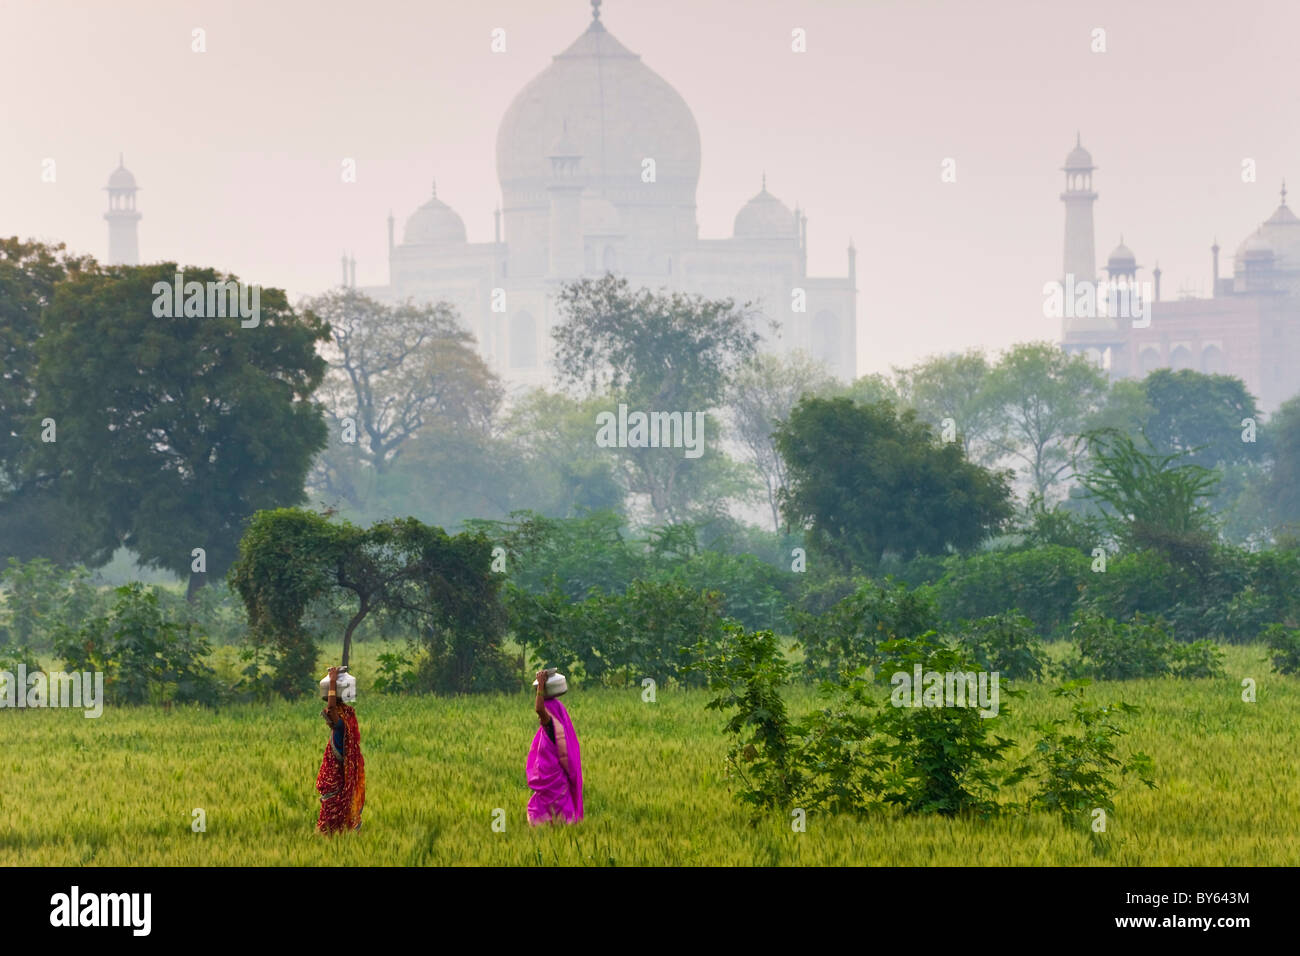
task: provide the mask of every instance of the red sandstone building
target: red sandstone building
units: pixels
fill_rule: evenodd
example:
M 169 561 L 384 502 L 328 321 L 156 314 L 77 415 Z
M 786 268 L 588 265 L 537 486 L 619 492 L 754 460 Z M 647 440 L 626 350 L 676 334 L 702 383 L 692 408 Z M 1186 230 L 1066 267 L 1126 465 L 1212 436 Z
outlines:
M 1066 351 L 1087 354 L 1108 370 L 1112 378 L 1141 378 L 1156 368 L 1191 369 L 1207 373 L 1228 374 L 1242 379 L 1267 413 L 1300 391 L 1300 372 L 1296 359 L 1300 354 L 1300 219 L 1288 207 L 1283 185 L 1280 206 L 1235 252 L 1232 276 L 1220 276 L 1218 242 L 1212 247 L 1213 295 L 1209 298 L 1160 299 L 1160 269 L 1153 270 L 1151 284 L 1138 283 L 1136 259 L 1123 243 L 1107 258 L 1106 280 L 1117 285 L 1143 289 L 1152 300 L 1145 320 L 1092 317 L 1063 318 L 1062 346 Z M 1060 196 L 1066 207 L 1064 274 L 1076 282 L 1096 281 L 1091 206 L 1097 197 L 1091 186 L 1092 156 L 1077 143 L 1065 161 L 1066 189 Z

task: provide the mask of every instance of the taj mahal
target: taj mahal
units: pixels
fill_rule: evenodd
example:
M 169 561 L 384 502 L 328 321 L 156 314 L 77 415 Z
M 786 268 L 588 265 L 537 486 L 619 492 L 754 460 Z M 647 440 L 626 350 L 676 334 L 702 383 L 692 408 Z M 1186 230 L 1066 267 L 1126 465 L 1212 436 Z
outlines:
M 856 330 L 855 250 L 847 247 L 847 274 L 836 278 L 807 275 L 807 217 L 769 192 L 763 176 L 760 189 L 736 214 L 731 238 L 701 239 L 695 216 L 701 157 L 699 129 L 684 98 L 604 27 L 596 0 L 587 29 L 516 95 L 499 123 L 495 162 L 501 193 L 493 242 L 469 243 L 463 217 L 433 187 L 429 199 L 406 218 L 399 238 L 391 212 L 388 218 L 389 285 L 361 289 L 381 301 L 449 302 L 476 339 L 485 362 L 512 386 L 548 385 L 550 330 L 561 320 L 554 298 L 562 284 L 611 272 L 640 287 L 752 302 L 754 328 L 765 335 L 765 350 L 783 354 L 798 348 L 822 362 L 841 380 L 855 376 Z M 774 337 L 768 324 L 780 323 Z

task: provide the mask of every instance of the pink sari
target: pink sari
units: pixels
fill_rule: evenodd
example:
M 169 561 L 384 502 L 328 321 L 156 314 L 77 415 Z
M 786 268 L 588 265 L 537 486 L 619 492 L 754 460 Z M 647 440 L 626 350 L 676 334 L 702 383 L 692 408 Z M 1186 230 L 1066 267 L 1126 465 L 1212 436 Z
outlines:
M 538 727 L 526 763 L 527 783 L 534 792 L 529 802 L 527 811 L 530 824 L 535 825 L 553 820 L 575 822 L 583 818 L 583 807 L 581 764 L 578 738 L 566 709 L 556 698 L 544 702 L 556 734 L 564 734 L 571 776 L 566 773 L 560 761 L 557 746 L 543 726 Z

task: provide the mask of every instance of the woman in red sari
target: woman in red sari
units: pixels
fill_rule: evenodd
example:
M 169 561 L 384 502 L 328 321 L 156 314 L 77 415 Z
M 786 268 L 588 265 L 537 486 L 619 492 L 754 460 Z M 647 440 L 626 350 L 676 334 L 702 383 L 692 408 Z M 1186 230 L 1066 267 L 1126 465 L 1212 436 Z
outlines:
M 330 667 L 328 675 L 327 707 L 321 714 L 333 731 L 327 744 L 316 783 L 321 805 L 317 825 L 317 831 L 330 834 L 360 828 L 365 795 L 364 763 L 360 747 L 360 735 L 354 708 L 339 699 L 337 684 L 339 667 Z

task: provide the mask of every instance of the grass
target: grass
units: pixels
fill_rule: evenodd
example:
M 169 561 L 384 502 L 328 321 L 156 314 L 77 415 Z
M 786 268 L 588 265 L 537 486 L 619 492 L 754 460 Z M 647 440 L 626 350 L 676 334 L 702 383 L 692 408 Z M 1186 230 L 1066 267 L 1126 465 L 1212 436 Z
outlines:
M 989 822 L 876 815 L 864 818 L 809 816 L 806 833 L 795 833 L 785 812 L 750 827 L 726 780 L 721 714 L 706 710 L 707 693 L 659 688 L 656 703 L 643 703 L 640 689 L 576 689 L 566 698 L 582 743 L 587 820 L 575 827 L 532 829 L 526 823 L 525 757 L 537 721 L 524 694 L 466 698 L 390 697 L 366 691 L 378 646 L 362 644 L 355 658 L 363 692 L 358 707 L 368 781 L 363 830 L 331 840 L 315 835 L 315 777 L 328 733 L 315 700 L 209 710 L 107 707 L 99 720 L 62 710 L 0 711 L 5 766 L 0 775 L 0 865 L 700 865 L 1300 865 L 1300 776 L 1294 751 L 1300 718 L 1300 680 L 1273 675 L 1260 646 L 1227 647 L 1227 677 L 1195 681 L 1155 680 L 1092 685 L 1089 699 L 1135 702 L 1143 711 L 1127 720 L 1123 747 L 1144 750 L 1154 758 L 1158 791 L 1125 783 L 1106 833 L 1097 841 L 1045 814 L 1009 815 Z M 998 730 L 1028 747 L 1032 722 L 1067 711 L 1046 685 L 1030 685 Z M 796 715 L 816 705 L 813 690 L 793 687 L 788 698 Z M 1240 699 L 1244 676 L 1259 684 L 1255 704 Z M 191 832 L 194 808 L 206 811 L 206 832 Z M 506 832 L 493 832 L 493 812 L 505 810 Z

